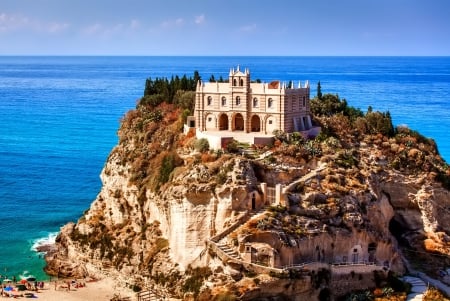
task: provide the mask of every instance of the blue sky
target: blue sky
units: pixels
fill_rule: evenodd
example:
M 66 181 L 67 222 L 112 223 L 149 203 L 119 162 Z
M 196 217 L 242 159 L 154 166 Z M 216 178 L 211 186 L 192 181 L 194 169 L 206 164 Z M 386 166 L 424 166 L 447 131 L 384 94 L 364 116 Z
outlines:
M 278 0 L 228 0 L 224 1 L 206 0 L 89 0 L 0 0 L 0 55 L 281 55 L 443 55 L 450 56 L 450 0 Z

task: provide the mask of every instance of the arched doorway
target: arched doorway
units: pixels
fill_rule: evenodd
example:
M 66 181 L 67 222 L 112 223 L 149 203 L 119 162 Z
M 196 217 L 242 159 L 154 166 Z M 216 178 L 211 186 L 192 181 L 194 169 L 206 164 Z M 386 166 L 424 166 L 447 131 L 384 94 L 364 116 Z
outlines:
M 222 114 L 221 116 L 220 114 L 219 123 L 219 130 L 224 131 L 224 130 L 228 130 L 228 116 L 226 114 Z
M 255 115 L 253 115 L 251 119 L 251 131 L 254 132 L 259 132 L 261 127 L 261 122 L 259 116 Z
M 244 119 L 242 115 L 243 114 L 237 113 L 234 117 L 234 130 L 243 131 L 244 129 Z

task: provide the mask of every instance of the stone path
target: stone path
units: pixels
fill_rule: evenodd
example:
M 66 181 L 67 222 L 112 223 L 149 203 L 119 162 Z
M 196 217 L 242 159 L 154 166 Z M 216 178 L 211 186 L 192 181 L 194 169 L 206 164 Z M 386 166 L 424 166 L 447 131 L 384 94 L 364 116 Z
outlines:
M 423 299 L 424 294 L 427 290 L 427 286 L 425 282 L 421 279 L 416 277 L 409 276 L 405 276 L 401 279 L 406 282 L 411 284 L 412 285 L 411 292 L 407 297 L 407 301 L 422 301 Z

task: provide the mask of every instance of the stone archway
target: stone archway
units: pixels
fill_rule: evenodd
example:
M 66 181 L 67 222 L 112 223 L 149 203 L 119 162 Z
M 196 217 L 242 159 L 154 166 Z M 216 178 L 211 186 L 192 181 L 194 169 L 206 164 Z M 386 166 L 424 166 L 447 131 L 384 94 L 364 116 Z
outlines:
M 244 130 L 244 119 L 242 115 L 243 114 L 237 113 L 234 117 L 234 126 L 233 130 L 242 131 Z
M 361 245 L 354 245 L 349 251 L 349 262 L 355 264 L 360 262 L 363 261 L 363 254 Z
M 222 114 L 221 116 L 220 114 L 219 121 L 219 129 L 220 131 L 224 131 L 228 130 L 228 116 L 226 114 Z
M 253 115 L 251 119 L 251 131 L 254 132 L 260 132 L 261 128 L 261 121 L 259 116 L 257 115 Z

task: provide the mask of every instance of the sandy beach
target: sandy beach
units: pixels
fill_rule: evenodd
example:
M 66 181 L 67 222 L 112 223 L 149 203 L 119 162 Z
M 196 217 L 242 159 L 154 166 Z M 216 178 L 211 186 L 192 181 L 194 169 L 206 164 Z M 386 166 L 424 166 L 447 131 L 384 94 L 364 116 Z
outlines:
M 31 292 L 35 295 L 33 299 L 38 299 L 44 301 L 80 301 L 82 300 L 109 301 L 116 295 L 123 297 L 130 297 L 130 300 L 137 300 L 136 294 L 129 289 L 121 287 L 116 287 L 113 280 L 109 278 L 103 278 L 105 279 L 94 281 L 89 281 L 85 283 L 85 286 L 77 288 L 73 286 L 68 291 L 66 281 L 58 280 L 55 291 L 55 282 L 45 282 L 44 287 L 37 292 Z M 25 296 L 21 297 L 17 297 L 17 299 L 28 300 Z M 0 299 L 9 299 L 11 298 L 2 296 Z M 16 292 L 23 294 L 32 291 L 26 291 L 22 292 Z

